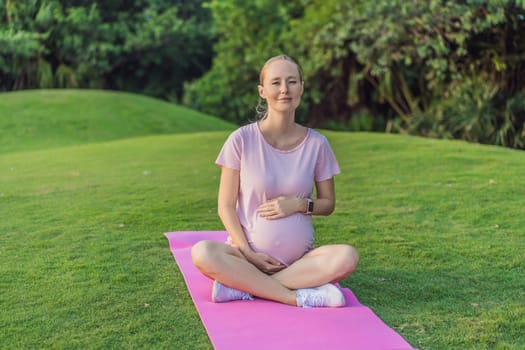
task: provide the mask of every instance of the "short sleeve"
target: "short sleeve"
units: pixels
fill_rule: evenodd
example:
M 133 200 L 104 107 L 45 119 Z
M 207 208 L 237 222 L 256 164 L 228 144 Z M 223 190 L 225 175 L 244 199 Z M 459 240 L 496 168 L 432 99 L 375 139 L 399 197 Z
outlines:
M 230 135 L 225 142 L 215 162 L 218 166 L 230 168 L 239 171 L 240 169 L 242 150 L 242 144 L 243 144 L 241 135 L 240 130 L 237 130 L 230 134 Z
M 334 153 L 326 137 L 321 136 L 321 140 L 320 145 L 318 156 L 316 163 L 314 177 L 316 182 L 327 180 L 331 178 L 335 175 L 341 172 L 337 161 Z

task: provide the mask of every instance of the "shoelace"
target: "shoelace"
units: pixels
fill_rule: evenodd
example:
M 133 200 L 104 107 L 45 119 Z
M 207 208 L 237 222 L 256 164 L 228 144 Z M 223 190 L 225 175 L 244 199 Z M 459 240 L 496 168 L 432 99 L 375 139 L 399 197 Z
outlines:
M 324 295 L 323 295 L 316 290 L 310 289 L 312 290 L 305 291 L 301 291 L 300 293 L 301 303 L 303 307 L 321 307 L 325 306 L 325 300 Z
M 223 287 L 223 288 L 227 288 L 228 295 L 231 300 L 250 300 L 251 298 L 249 294 L 245 292 L 240 291 L 235 289 L 224 286 Z
M 216 295 L 216 299 L 220 302 L 226 301 L 241 300 L 253 300 L 253 297 L 248 293 L 231 288 L 224 285 L 216 281 L 214 283 L 214 287 Z

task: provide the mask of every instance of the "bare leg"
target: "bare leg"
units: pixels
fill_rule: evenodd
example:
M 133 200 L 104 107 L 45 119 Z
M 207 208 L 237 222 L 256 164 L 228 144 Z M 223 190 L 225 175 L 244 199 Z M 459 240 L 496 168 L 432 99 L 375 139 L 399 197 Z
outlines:
M 353 272 L 357 266 L 359 260 L 359 256 L 356 250 L 351 246 L 339 244 L 341 245 L 327 245 L 316 248 L 306 254 L 288 267 L 271 276 L 278 281 L 284 286 L 290 289 L 295 289 L 316 287 L 328 283 L 335 283 L 345 278 Z
M 192 251 L 192 259 L 194 264 L 202 273 L 215 280 L 229 287 L 244 291 L 261 298 L 272 300 L 291 305 L 296 305 L 296 296 L 294 291 L 287 288 L 281 284 L 279 280 L 272 277 L 262 272 L 246 260 L 239 250 L 226 244 L 214 241 L 200 241 L 193 246 Z

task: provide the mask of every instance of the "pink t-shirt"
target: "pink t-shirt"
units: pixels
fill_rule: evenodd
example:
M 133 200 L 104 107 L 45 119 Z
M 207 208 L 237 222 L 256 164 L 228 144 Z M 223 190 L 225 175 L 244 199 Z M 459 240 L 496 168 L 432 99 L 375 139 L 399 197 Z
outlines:
M 284 151 L 275 148 L 266 142 L 256 122 L 242 127 L 233 132 L 226 141 L 216 161 L 217 165 L 240 171 L 240 186 L 237 207 L 237 213 L 249 244 L 256 251 L 263 252 L 288 265 L 292 263 L 313 248 L 314 241 L 312 219 L 310 215 L 296 213 L 282 219 L 268 220 L 259 216 L 255 210 L 263 203 L 280 196 L 303 198 L 311 198 L 315 182 L 327 180 L 340 172 L 335 156 L 326 138 L 315 130 L 309 128 L 305 139 L 293 149 Z

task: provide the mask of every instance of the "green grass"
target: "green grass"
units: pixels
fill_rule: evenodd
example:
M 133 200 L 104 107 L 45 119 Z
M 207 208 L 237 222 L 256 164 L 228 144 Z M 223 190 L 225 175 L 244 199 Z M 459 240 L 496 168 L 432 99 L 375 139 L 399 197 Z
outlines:
M 230 130 L 232 126 L 223 120 L 156 99 L 129 93 L 94 90 L 31 90 L 0 94 L 0 152 L 24 150 L 32 150 L 129 138 L 139 136 L 224 130 Z
M 93 126 L 94 131 L 104 129 L 105 135 L 81 138 L 56 120 L 71 121 L 70 117 L 60 117 L 56 111 L 48 115 L 39 114 L 43 125 L 46 119 L 60 130 L 52 144 L 45 141 L 52 128 L 45 129 L 22 142 L 1 139 L 4 148 L 0 155 L 0 275 L 2 286 L 0 297 L 0 349 L 212 349 L 163 234 L 167 231 L 222 229 L 216 214 L 216 198 L 219 170 L 213 163 L 229 131 L 212 128 L 234 129 L 224 122 L 198 133 L 203 126 L 194 117 L 184 133 L 176 128 L 145 133 L 151 136 L 138 137 L 149 124 L 136 113 L 135 118 L 140 131 L 127 124 L 128 138 L 118 125 Z M 418 349 L 521 349 L 525 347 L 525 242 L 523 210 L 525 199 L 525 153 L 502 148 L 394 135 L 326 132 L 344 172 L 336 177 L 338 204 L 333 216 L 315 219 L 319 244 L 344 242 L 356 245 L 362 256 L 358 271 L 341 284 L 352 289 L 357 297 Z M 11 132 L 1 137 L 16 138 L 20 127 L 30 125 L 32 113 L 28 110 L 18 118 L 6 116 L 0 108 L 0 124 L 11 118 Z M 50 94 L 69 112 L 76 107 L 67 105 L 68 91 L 60 102 L 60 92 L 24 92 L 28 106 L 43 93 Z M 99 92 L 83 92 L 102 110 L 112 111 L 102 104 L 115 101 Z M 148 99 L 150 115 L 168 107 L 162 102 Z M 125 99 L 140 100 L 138 96 L 117 94 L 125 106 Z M 164 117 L 171 120 L 185 117 L 175 112 Z M 119 112 L 123 119 L 127 115 L 124 107 Z M 72 103 L 83 100 L 80 92 Z

